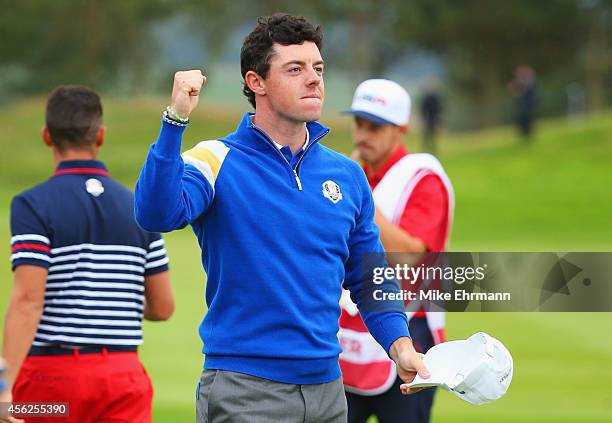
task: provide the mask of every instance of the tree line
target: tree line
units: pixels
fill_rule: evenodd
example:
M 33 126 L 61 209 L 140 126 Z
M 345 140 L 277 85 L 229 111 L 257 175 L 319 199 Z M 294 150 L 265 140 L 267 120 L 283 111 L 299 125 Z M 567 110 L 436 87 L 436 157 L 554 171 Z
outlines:
M 445 70 L 445 84 L 459 103 L 472 110 L 473 125 L 480 126 L 496 123 L 504 118 L 501 99 L 508 96 L 507 84 L 516 65 L 528 64 L 536 70 L 539 84 L 549 101 L 543 107 L 545 114 L 563 114 L 567 107 L 566 89 L 571 84 L 584 90 L 586 110 L 599 110 L 612 102 L 612 0 L 490 0 L 393 0 L 382 2 L 371 0 L 312 0 L 296 7 L 295 1 L 279 0 L 218 2 L 210 0 L 87 0 L 57 0 L 53 2 L 0 0 L 0 96 L 5 102 L 13 96 L 39 93 L 66 81 L 84 83 L 100 89 L 110 89 L 120 81 L 130 88 L 130 94 L 137 94 L 143 80 L 149 79 L 151 66 L 159 58 L 150 32 L 154 26 L 179 14 L 205 39 L 204 47 L 210 57 L 220 57 L 228 47 L 229 35 L 240 28 L 252 25 L 256 17 L 278 11 L 301 14 L 322 25 L 325 32 L 344 31 L 347 45 L 326 45 L 327 54 L 341 55 L 336 62 L 356 80 L 373 75 L 383 75 L 401 57 L 413 49 L 430 52 L 441 59 Z M 181 35 L 176 34 L 176 49 L 181 49 Z

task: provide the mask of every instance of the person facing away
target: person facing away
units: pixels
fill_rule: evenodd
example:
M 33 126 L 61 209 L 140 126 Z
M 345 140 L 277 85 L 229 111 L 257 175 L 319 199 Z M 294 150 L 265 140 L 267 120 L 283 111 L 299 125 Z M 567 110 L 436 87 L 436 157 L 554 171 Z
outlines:
M 65 418 L 43 416 L 34 421 L 91 422 L 109 421 L 130 423 L 151 421 L 152 384 L 138 357 L 137 349 L 142 343 L 142 319 L 167 320 L 173 312 L 174 302 L 168 271 L 168 260 L 161 235 L 143 230 L 137 225 L 133 213 L 133 193 L 112 179 L 104 164 L 96 159 L 105 139 L 101 101 L 97 93 L 83 86 L 61 86 L 51 93 L 46 104 L 46 123 L 42 131 L 43 142 L 52 150 L 56 170 L 48 180 L 14 197 L 11 206 L 11 260 L 14 273 L 14 284 L 4 323 L 3 355 L 8 363 L 7 377 L 8 389 L 0 398 L 0 402 L 67 403 Z M 5 421 L 16 421 L 8 416 Z
M 202 264 L 207 274 L 206 295 L 208 310 L 199 328 L 205 360 L 197 391 L 196 408 L 197 422 L 222 421 L 345 422 L 346 404 L 338 361 L 340 349 L 337 337 L 341 286 L 350 290 L 356 303 L 362 306 L 367 301 L 369 269 L 361 270 L 363 254 L 383 252 L 374 220 L 374 206 L 365 175 L 356 163 L 319 143 L 329 130 L 318 122 L 325 95 L 321 29 L 301 17 L 279 14 L 260 18 L 241 48 L 241 70 L 244 81 L 243 91 L 256 112 L 245 114 L 234 132 L 215 140 L 203 141 L 181 154 L 181 138 L 199 98 L 206 78 L 199 70 L 176 72 L 170 106 L 164 111 L 159 138 L 150 148 L 136 187 L 135 213 L 139 223 L 148 230 L 169 231 L 191 225 L 202 251 Z M 384 350 L 393 358 L 404 381 L 411 381 L 417 373 L 429 376 L 420 356 L 412 346 L 401 302 L 389 301 L 381 308 L 362 307 L 363 320 Z M 396 280 L 376 287 L 386 293 L 399 292 Z M 386 266 L 382 253 L 375 265 Z
M 385 251 L 395 253 L 422 253 L 428 251 L 442 251 L 447 247 L 454 206 L 453 187 L 440 162 L 433 155 L 409 153 L 402 143 L 408 132 L 411 101 L 407 92 L 396 82 L 385 79 L 371 79 L 363 82 L 356 89 L 351 107 L 346 113 L 353 115 L 352 134 L 356 149 L 354 157 L 362 160 L 364 170 L 373 193 L 376 208 L 375 217 Z M 351 300 L 345 297 L 341 301 L 342 307 L 339 336 L 343 350 L 340 361 L 347 398 L 349 423 L 365 423 L 371 415 L 375 415 L 380 423 L 404 422 L 423 423 L 429 422 L 435 389 L 425 389 L 407 397 L 398 394 L 402 380 L 398 377 L 394 364 L 376 344 Z M 410 334 L 417 351 L 424 353 L 435 344 L 444 341 L 444 313 L 420 311 L 408 313 Z

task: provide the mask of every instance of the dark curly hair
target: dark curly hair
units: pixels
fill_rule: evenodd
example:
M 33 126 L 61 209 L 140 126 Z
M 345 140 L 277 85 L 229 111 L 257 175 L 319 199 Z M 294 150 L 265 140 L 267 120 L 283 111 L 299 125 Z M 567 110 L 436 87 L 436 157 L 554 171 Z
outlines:
M 243 93 L 255 109 L 255 95 L 246 83 L 245 76 L 248 71 L 253 71 L 265 79 L 270 67 L 270 60 L 273 55 L 272 47 L 274 43 L 285 45 L 302 44 L 306 41 L 314 42 L 321 51 L 322 47 L 322 32 L 320 26 L 314 26 L 303 17 L 290 15 L 282 13 L 277 13 L 270 16 L 258 18 L 257 25 L 245 39 L 240 53 L 241 72 L 243 79 Z

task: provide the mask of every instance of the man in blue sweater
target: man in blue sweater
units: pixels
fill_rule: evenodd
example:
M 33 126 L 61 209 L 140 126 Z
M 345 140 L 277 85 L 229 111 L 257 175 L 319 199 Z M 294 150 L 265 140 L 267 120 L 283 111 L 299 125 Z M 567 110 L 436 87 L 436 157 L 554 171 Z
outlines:
M 256 113 L 246 113 L 234 132 L 217 140 L 201 142 L 180 155 L 182 136 L 206 79 L 199 70 L 176 72 L 170 106 L 164 112 L 160 136 L 151 147 L 136 187 L 135 216 L 144 229 L 165 232 L 191 225 L 201 246 L 203 266 L 208 276 L 206 292 L 208 311 L 198 330 L 204 344 L 205 364 L 197 391 L 197 422 L 222 421 L 345 422 L 346 406 L 338 360 L 341 350 L 337 338 L 341 286 L 350 290 L 370 332 L 396 362 L 400 376 L 408 383 L 417 374 L 429 377 L 420 355 L 412 347 L 401 302 L 391 301 L 372 309 L 371 290 L 371 266 L 385 266 L 384 259 L 365 265 L 364 254 L 383 251 L 374 221 L 374 205 L 366 177 L 358 164 L 318 143 L 330 130 L 318 123 L 324 98 L 323 63 L 320 52 L 322 39 L 321 30 L 300 17 L 278 14 L 259 19 L 256 27 L 245 39 L 241 52 L 241 70 L 244 81 L 243 91 Z M 374 287 L 392 293 L 400 290 L 394 280 Z M 411 393 L 404 384 L 402 393 Z

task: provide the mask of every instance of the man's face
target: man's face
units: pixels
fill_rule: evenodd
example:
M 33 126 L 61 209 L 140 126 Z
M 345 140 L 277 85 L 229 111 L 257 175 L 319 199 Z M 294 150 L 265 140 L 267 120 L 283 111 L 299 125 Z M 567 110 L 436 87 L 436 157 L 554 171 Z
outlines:
M 385 160 L 390 156 L 401 141 L 402 136 L 406 132 L 406 128 L 394 125 L 380 125 L 359 117 L 355 117 L 352 128 L 353 130 L 353 140 L 362 160 L 369 165 L 376 165 Z
M 324 99 L 323 62 L 320 52 L 315 43 L 307 41 L 300 45 L 290 45 L 286 46 L 275 43 L 273 46 L 274 54 L 271 59 L 268 73 L 265 79 L 266 95 L 269 106 L 278 114 L 290 120 L 298 122 L 306 122 L 319 119 Z

